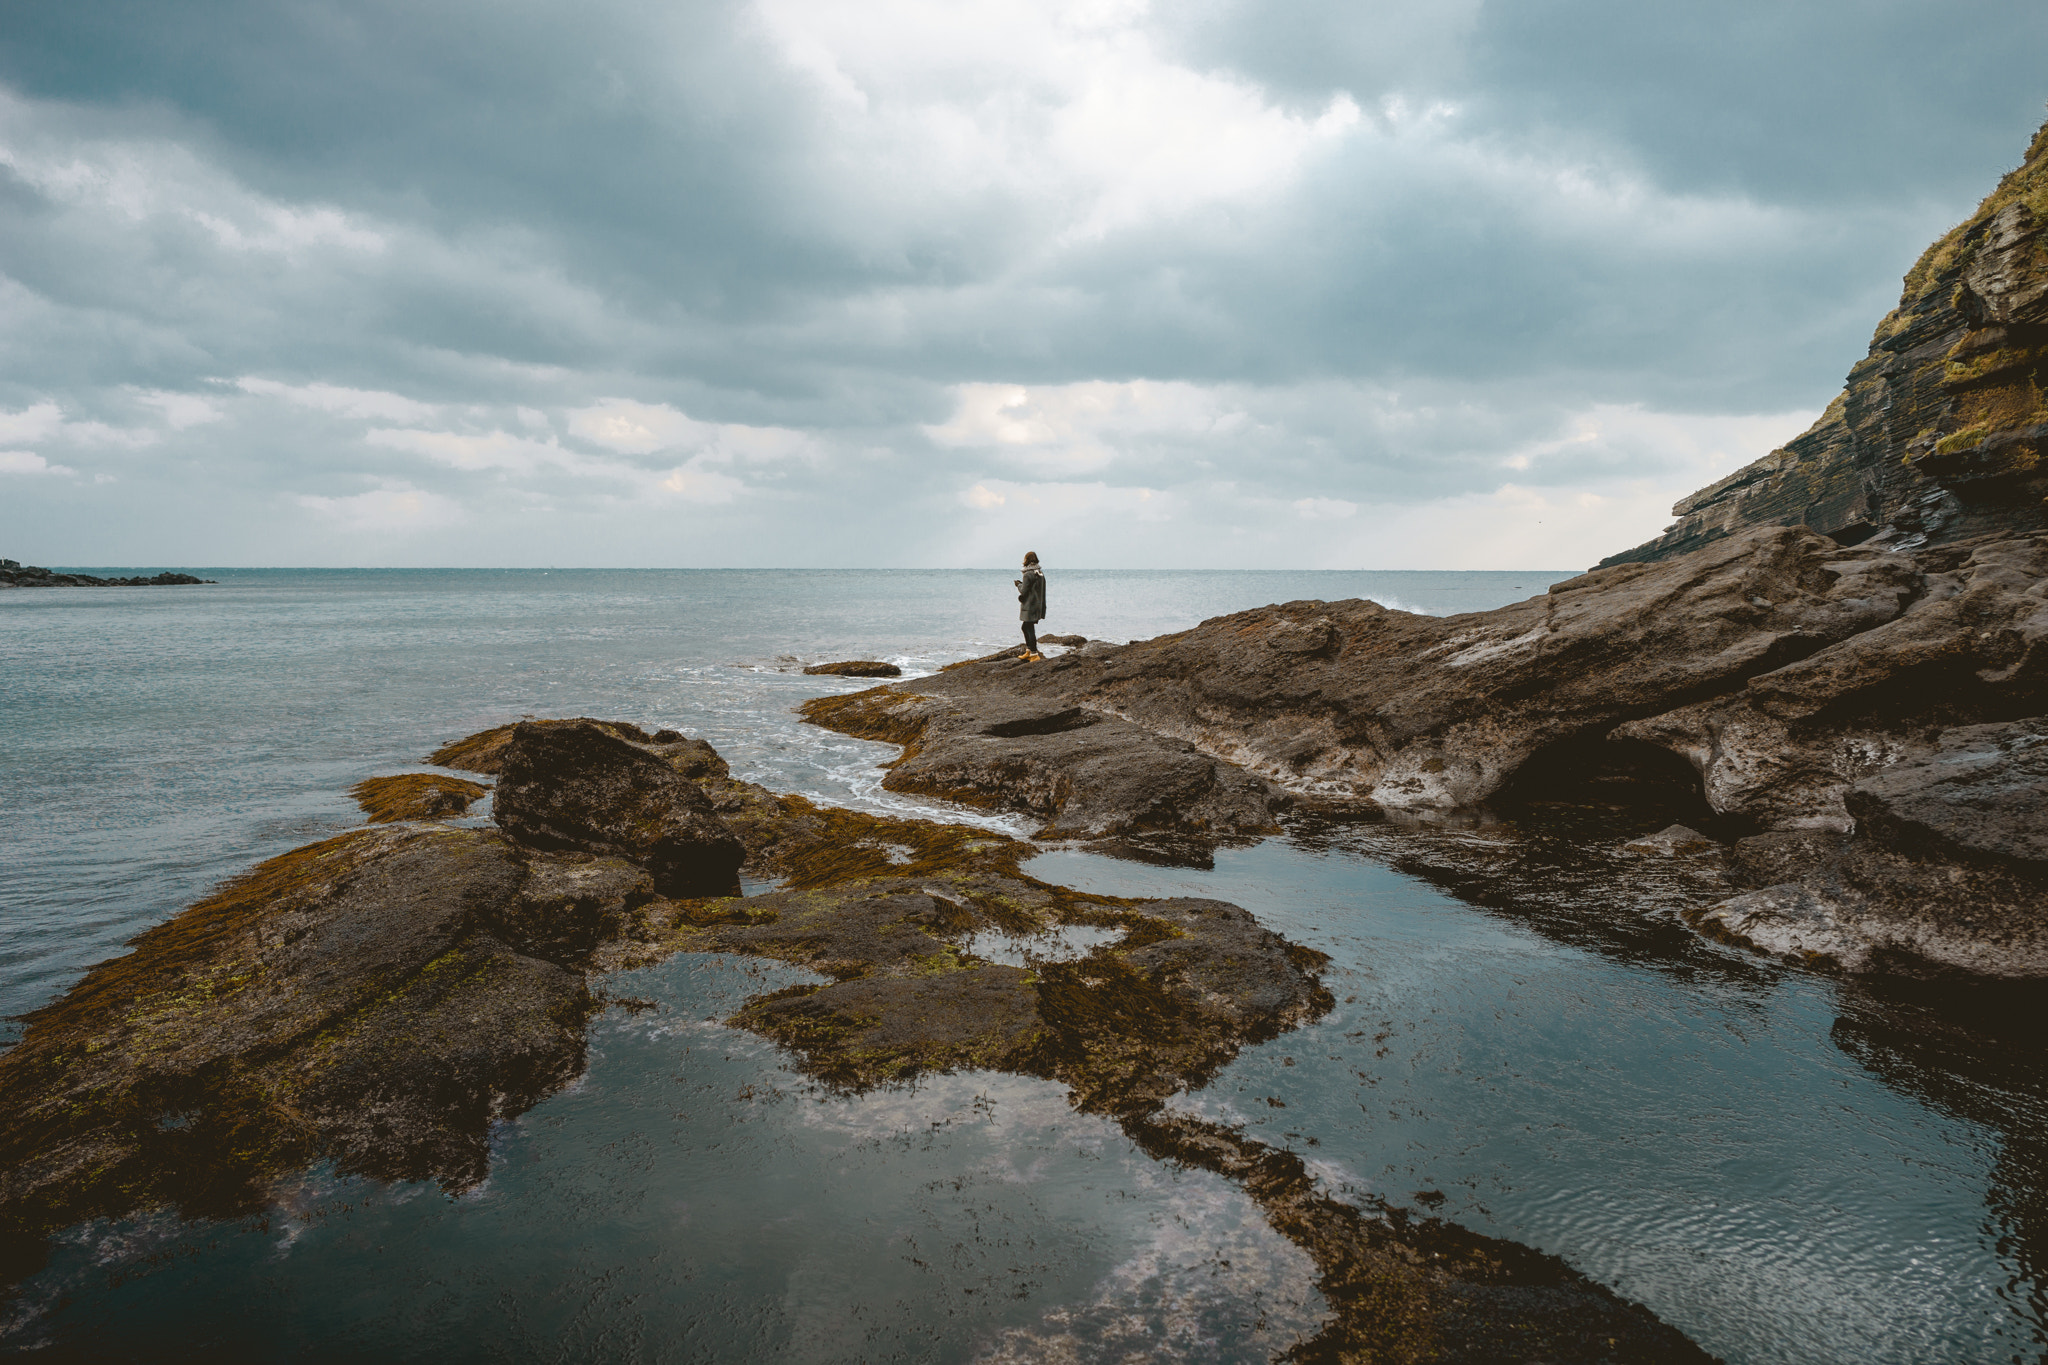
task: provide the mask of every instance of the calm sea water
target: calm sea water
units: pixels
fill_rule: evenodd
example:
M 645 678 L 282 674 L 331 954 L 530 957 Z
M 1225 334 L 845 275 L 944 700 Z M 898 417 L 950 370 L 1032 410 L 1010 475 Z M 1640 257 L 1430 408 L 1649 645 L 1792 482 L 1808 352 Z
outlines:
M 1315 1330 L 1313 1269 L 1224 1181 L 1155 1164 L 1048 1083 L 970 1073 L 849 1099 L 812 1088 L 768 1044 L 715 1023 L 749 994 L 806 978 L 794 968 L 686 955 L 609 984 L 664 1008 L 598 1020 L 587 1076 L 496 1134 L 491 1180 L 464 1198 L 309 1173 L 268 1218 L 240 1225 L 151 1218 L 77 1228 L 0 1320 L 0 1348 L 59 1358 L 1039 1360 L 1139 1353 L 1144 1359 L 1262 1360 Z M 1874 987 L 1782 968 L 1681 934 L 1600 933 L 1468 906 L 1375 861 L 1372 843 L 1336 827 L 1221 853 L 1212 872 L 1158 869 L 1055 850 L 1032 863 L 1035 874 L 1111 893 L 1220 895 L 1331 956 L 1335 1014 L 1246 1054 L 1188 1105 L 1298 1149 L 1334 1187 L 1406 1202 L 1440 1191 L 1446 1217 L 1561 1254 L 1736 1362 L 2042 1359 L 2041 1234 L 2048 1130 L 2036 995 L 1907 984 Z M 750 779 L 840 803 L 932 813 L 880 789 L 875 763 L 894 751 L 796 724 L 797 702 L 859 685 L 782 671 L 815 659 L 881 656 L 919 672 L 1014 640 L 1008 572 L 216 571 L 220 587 L 0 592 L 0 1012 L 17 1013 L 57 996 L 86 968 L 252 862 L 360 822 L 344 790 L 362 777 L 412 769 L 435 744 L 524 714 L 613 716 L 705 735 Z M 1270 601 L 1358 596 L 1434 613 L 1482 609 L 1541 592 L 1559 573 L 1061 573 L 1054 569 L 1049 630 L 1128 640 Z

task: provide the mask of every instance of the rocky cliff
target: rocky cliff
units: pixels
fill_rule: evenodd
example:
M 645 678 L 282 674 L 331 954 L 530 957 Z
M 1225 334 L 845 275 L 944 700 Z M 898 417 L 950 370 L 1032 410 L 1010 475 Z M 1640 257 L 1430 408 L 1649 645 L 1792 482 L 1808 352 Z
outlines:
M 1969 218 L 1927 249 L 1906 276 L 1900 303 L 1876 328 L 1868 354 L 1850 370 L 1844 389 L 1812 427 L 1798 438 L 1673 506 L 1678 521 L 1656 539 L 1603 560 L 1601 565 L 1664 560 L 1751 526 L 1804 526 L 1849 546 L 1880 535 L 1907 548 L 2048 525 L 2048 471 L 2041 462 L 2048 424 L 2048 124 L 2036 133 L 2022 165 L 2007 175 Z

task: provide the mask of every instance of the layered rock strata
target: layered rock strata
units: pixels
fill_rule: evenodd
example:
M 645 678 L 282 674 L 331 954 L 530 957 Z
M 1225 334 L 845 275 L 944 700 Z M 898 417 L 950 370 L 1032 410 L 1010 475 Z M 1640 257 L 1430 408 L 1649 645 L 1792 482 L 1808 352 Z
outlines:
M 1871 792 L 1934 782 L 1935 760 L 1959 729 L 2024 720 L 2048 712 L 2048 535 L 1997 535 L 1912 551 L 1873 543 L 1850 548 L 1801 527 L 1741 531 L 1667 562 L 1615 565 L 1554 586 L 1545 596 L 1484 613 L 1434 619 L 1364 602 L 1294 602 L 1218 618 L 1186 632 L 1122 646 L 1095 644 L 1042 663 L 995 656 L 925 678 L 806 705 L 814 722 L 906 746 L 885 785 L 1047 816 L 1043 837 L 1143 828 L 1197 840 L 1259 830 L 1293 799 L 1359 804 L 1407 820 L 1487 810 L 1513 815 L 1550 802 L 1638 809 L 1643 833 L 1677 822 L 1727 841 L 1823 835 L 1858 851 L 1898 838 L 1868 815 Z M 1896 849 L 1928 877 L 1833 877 L 1815 850 L 1798 876 L 1804 895 L 1922 957 L 1978 971 L 2031 975 L 2048 969 L 2048 916 L 2033 881 L 2031 844 L 1968 803 L 1951 806 L 1949 834 Z M 1166 757 L 1206 776 L 1182 788 L 1150 777 Z M 1114 740 L 1113 759 L 1079 742 L 1048 742 L 1098 734 Z M 1981 900 L 1964 865 L 1996 868 Z M 1735 862 L 1737 878 L 1760 875 L 1761 855 Z M 2040 818 L 2039 804 L 2015 795 L 2021 822 Z M 1893 931 L 1886 916 L 1905 916 L 1923 928 Z
M 155 930 L 29 1020 L 24 1039 L 0 1059 L 0 1238 L 14 1275 L 33 1269 L 38 1236 L 85 1217 L 163 1206 L 217 1217 L 261 1208 L 274 1181 L 316 1159 L 384 1179 L 429 1179 L 460 1189 L 486 1174 L 488 1123 L 526 1109 L 581 1070 L 592 971 L 649 964 L 677 951 L 744 953 L 804 965 L 827 979 L 751 999 L 730 1022 L 791 1047 L 805 1071 L 855 1089 L 957 1066 L 1009 1070 L 1064 1081 L 1077 1107 L 1114 1116 L 1145 1150 L 1239 1181 L 1281 1232 L 1314 1256 L 1333 1317 L 1297 1359 L 1706 1360 L 1683 1336 L 1551 1256 L 1380 1204 L 1362 1209 L 1328 1197 L 1296 1158 L 1227 1127 L 1163 1108 L 1169 1097 L 1204 1083 L 1242 1047 L 1319 1017 L 1332 1003 L 1317 977 L 1325 959 L 1264 929 L 1240 907 L 1209 900 L 1130 900 L 1075 892 L 1021 874 L 1029 846 L 990 831 L 826 809 L 734 780 L 708 744 L 625 724 L 580 720 L 503 726 L 440 751 L 498 779 L 498 831 L 382 823 L 272 860 Z M 710 884 L 730 876 L 732 848 L 784 887 L 761 896 L 661 896 L 662 883 Z M 1116 933 L 1080 955 L 1030 948 L 1075 925 Z M 1023 967 L 987 961 L 972 948 L 991 933 L 1025 945 Z M 678 874 L 688 839 L 698 870 Z
M 2006 176 L 1972 216 L 1926 250 L 1906 276 L 1899 304 L 1876 328 L 1867 356 L 1851 369 L 1842 392 L 1802 436 L 1674 505 L 1675 524 L 1654 540 L 1603 560 L 1602 565 L 1660 560 L 1691 551 L 1719 538 L 1758 526 L 1803 526 L 1848 545 L 1883 534 L 1903 545 L 1938 544 L 1997 531 L 2026 531 L 2048 526 L 2048 469 L 2041 460 L 2048 437 L 2048 124 L 2034 136 L 2021 166 Z

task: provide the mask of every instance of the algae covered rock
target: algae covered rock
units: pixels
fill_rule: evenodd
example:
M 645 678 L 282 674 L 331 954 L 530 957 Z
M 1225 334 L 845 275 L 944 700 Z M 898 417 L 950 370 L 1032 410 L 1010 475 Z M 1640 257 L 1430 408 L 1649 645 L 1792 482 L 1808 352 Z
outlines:
M 1146 1150 L 1240 1181 L 1280 1232 L 1313 1254 L 1333 1317 L 1310 1352 L 1380 1357 L 1695 1359 L 1681 1336 L 1550 1256 L 1380 1207 L 1364 1212 L 1315 1190 L 1300 1160 L 1223 1126 L 1163 1108 L 1171 1096 L 1202 1085 L 1245 1046 L 1322 1016 L 1334 1003 L 1317 976 L 1326 959 L 1265 929 L 1244 909 L 1210 900 L 1126 900 L 1040 883 L 1017 870 L 1029 846 L 992 831 L 828 809 L 732 780 L 708 748 L 671 734 L 635 742 L 607 723 L 520 725 L 487 740 L 502 761 L 499 810 L 516 790 L 504 832 L 384 823 L 275 858 L 155 930 L 29 1020 L 24 1039 L 0 1060 L 0 1277 L 32 1269 L 41 1237 L 81 1218 L 168 1206 L 196 1217 L 255 1211 L 282 1177 L 324 1158 L 345 1172 L 469 1188 L 488 1174 L 490 1124 L 522 1111 L 578 1074 L 592 1001 L 582 967 L 642 965 L 678 951 L 741 953 L 802 964 L 832 979 L 756 997 L 728 1021 L 789 1046 L 802 1070 L 856 1089 L 955 1068 L 997 1068 L 1065 1081 L 1077 1107 L 1113 1115 Z M 786 889 L 757 897 L 656 898 L 660 846 L 680 825 L 732 842 L 742 830 L 756 869 L 784 876 Z M 1114 936 L 1022 967 L 987 959 L 992 937 L 1036 942 L 1075 925 Z M 538 832 L 542 840 L 632 844 L 648 865 L 592 850 L 514 842 Z
M 366 779 L 348 790 L 372 823 L 453 818 L 464 814 L 488 789 L 480 784 L 442 774 L 402 774 Z
M 620 858 L 598 857 L 588 853 L 529 853 L 526 876 L 517 896 L 498 903 L 487 916 L 491 929 L 518 951 L 561 963 L 580 964 L 598 945 L 623 933 L 633 912 L 654 898 L 656 885 L 650 872 Z
M 504 747 L 493 817 L 509 836 L 534 848 L 572 850 L 623 858 L 646 867 L 663 895 L 717 895 L 734 890 L 746 848 L 718 814 L 699 786 L 646 746 L 632 743 L 600 723 L 583 721 L 556 725 L 518 724 Z
M 519 1112 L 581 1070 L 589 996 L 580 974 L 514 952 L 485 927 L 492 910 L 517 895 L 528 873 L 518 850 L 493 831 L 373 826 L 273 859 L 135 941 L 133 952 L 97 966 L 65 997 L 27 1016 L 25 1036 L 0 1061 L 0 1234 L 32 1235 L 88 1216 L 162 1205 L 216 1216 L 261 1206 L 270 1180 L 324 1156 L 353 1171 L 389 1178 L 438 1178 L 458 1188 L 481 1177 L 489 1118 Z

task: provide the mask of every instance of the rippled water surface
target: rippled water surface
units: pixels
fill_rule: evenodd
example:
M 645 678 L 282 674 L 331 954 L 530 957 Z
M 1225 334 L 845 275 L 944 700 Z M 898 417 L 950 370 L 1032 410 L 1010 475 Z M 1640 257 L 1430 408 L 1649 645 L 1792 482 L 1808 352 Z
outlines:
M 1267 1360 L 1319 1321 L 1312 1267 L 1225 1181 L 1153 1162 L 1046 1082 L 972 1073 L 854 1098 L 823 1093 L 786 1068 L 773 1046 L 715 1023 L 748 995 L 805 978 L 786 966 L 686 955 L 605 983 L 659 1008 L 600 1016 L 585 1078 L 496 1133 L 491 1180 L 463 1198 L 308 1173 L 266 1220 L 192 1226 L 165 1217 L 76 1229 L 0 1317 L 0 1347 L 64 1359 L 1053 1359 Z M 1550 1250 L 1652 1308 L 1730 1362 L 2039 1360 L 2044 1106 L 2039 994 L 1909 982 L 1877 987 L 1780 968 L 1666 928 L 1618 933 L 1473 907 L 1385 867 L 1367 830 L 1337 825 L 1219 854 L 1213 871 L 1160 869 L 1056 849 L 1029 865 L 1036 875 L 1108 893 L 1217 895 L 1332 956 L 1333 1015 L 1245 1054 L 1188 1106 L 1299 1150 L 1328 1181 Z M 1013 641 L 1007 573 L 214 571 L 219 587 L 0 592 L 0 1011 L 19 1013 L 62 993 L 83 969 L 252 862 L 360 821 L 344 790 L 362 777 L 409 769 L 437 743 L 524 714 L 613 716 L 705 735 L 750 779 L 838 802 L 931 812 L 879 789 L 874 764 L 894 751 L 797 725 L 790 708 L 807 697 L 866 685 L 780 670 L 823 658 L 888 657 L 917 672 Z M 1055 574 L 1050 630 L 1125 640 L 1274 600 L 1360 596 L 1430 612 L 1482 609 L 1539 592 L 1562 574 Z M 1086 946 L 1022 941 L 991 950 L 1056 957 Z

